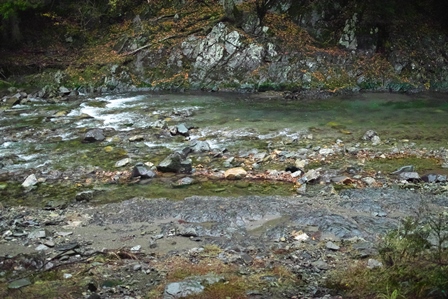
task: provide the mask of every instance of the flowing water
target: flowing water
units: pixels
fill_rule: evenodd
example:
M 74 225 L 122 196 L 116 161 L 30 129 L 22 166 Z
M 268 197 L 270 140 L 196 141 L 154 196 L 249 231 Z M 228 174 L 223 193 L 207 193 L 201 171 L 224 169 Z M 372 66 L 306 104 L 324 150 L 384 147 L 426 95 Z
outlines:
M 195 128 L 190 131 L 190 139 L 207 140 L 213 149 L 227 149 L 232 153 L 248 151 L 269 151 L 275 148 L 293 151 L 305 146 L 324 146 L 334 143 L 338 138 L 348 145 L 362 142 L 361 138 L 367 130 L 375 130 L 387 146 L 404 141 L 428 148 L 446 147 L 448 143 L 448 95 L 426 93 L 411 95 L 380 93 L 370 93 L 336 97 L 323 100 L 287 100 L 266 94 L 181 93 L 175 94 L 133 94 L 129 93 L 80 99 L 52 104 L 36 99 L 0 112 L 0 174 L 3 181 L 6 173 L 38 170 L 47 173 L 52 170 L 66 171 L 71 169 L 97 167 L 113 171 L 115 162 L 124 157 L 130 157 L 134 160 L 158 162 L 170 152 L 186 147 L 188 143 L 183 136 L 172 136 L 162 127 L 164 123 L 172 127 L 182 122 Z M 105 142 L 89 144 L 80 142 L 89 128 L 105 128 L 108 137 Z M 145 136 L 143 142 L 129 142 L 128 138 L 138 134 Z M 201 193 L 201 186 L 191 187 L 191 193 Z M 184 191 L 165 191 L 155 195 L 168 196 L 172 193 Z M 253 192 L 264 192 L 266 187 L 254 188 Z M 209 188 L 221 192 L 220 184 Z M 6 183 L 0 182 L 0 190 L 5 189 Z M 271 193 L 280 192 L 275 187 Z M 238 194 L 238 189 L 232 189 L 233 193 Z

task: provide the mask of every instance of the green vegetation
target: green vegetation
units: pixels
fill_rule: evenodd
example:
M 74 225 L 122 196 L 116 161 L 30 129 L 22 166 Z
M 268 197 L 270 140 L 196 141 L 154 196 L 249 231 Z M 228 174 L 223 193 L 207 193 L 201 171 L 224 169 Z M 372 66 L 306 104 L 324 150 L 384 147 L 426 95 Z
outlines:
M 429 215 L 424 213 L 419 217 L 407 218 L 403 220 L 399 228 L 387 234 L 379 245 L 379 258 L 384 266 L 371 269 L 367 268 L 364 261 L 359 262 L 345 270 L 336 270 L 330 277 L 327 283 L 329 287 L 343 292 L 346 298 L 446 298 L 448 294 L 448 252 L 447 247 L 448 243 L 448 214 L 442 213 L 435 215 Z

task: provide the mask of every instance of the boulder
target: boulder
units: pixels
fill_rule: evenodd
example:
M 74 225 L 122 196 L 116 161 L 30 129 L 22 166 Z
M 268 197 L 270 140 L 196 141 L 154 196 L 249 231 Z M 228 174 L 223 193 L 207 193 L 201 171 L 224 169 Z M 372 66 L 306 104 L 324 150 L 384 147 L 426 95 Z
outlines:
M 237 168 L 232 168 L 225 171 L 224 176 L 226 179 L 235 180 L 241 179 L 245 177 L 247 174 L 246 170 L 245 170 L 241 167 L 235 167 Z
M 153 178 L 157 175 L 151 170 L 147 169 L 146 165 L 145 165 L 142 163 L 137 163 L 133 168 L 131 176 L 134 177 L 139 177 L 143 179 Z
M 183 155 L 177 152 L 172 154 L 167 157 L 157 166 L 157 170 L 164 172 L 185 173 L 191 173 L 192 169 L 192 161 L 189 159 L 185 159 Z

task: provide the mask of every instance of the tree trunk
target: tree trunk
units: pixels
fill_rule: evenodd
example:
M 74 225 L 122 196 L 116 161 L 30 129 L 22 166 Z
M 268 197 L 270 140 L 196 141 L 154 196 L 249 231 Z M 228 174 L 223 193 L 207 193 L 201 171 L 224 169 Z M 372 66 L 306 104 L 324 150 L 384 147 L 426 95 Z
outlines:
M 225 17 L 229 19 L 233 23 L 236 19 L 237 10 L 235 5 L 234 0 L 224 0 L 223 3 L 223 5 L 225 13 Z

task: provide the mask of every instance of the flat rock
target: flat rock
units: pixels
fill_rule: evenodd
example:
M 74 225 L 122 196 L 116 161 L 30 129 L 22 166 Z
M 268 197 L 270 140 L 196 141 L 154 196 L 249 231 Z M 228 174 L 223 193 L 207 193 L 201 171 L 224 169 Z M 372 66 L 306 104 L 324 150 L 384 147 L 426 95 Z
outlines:
M 130 163 L 131 161 L 131 159 L 129 158 L 126 158 L 122 159 L 118 161 L 115 163 L 115 167 L 120 168 L 118 167 L 122 167 Z

